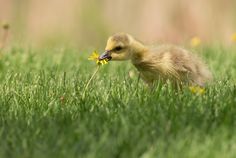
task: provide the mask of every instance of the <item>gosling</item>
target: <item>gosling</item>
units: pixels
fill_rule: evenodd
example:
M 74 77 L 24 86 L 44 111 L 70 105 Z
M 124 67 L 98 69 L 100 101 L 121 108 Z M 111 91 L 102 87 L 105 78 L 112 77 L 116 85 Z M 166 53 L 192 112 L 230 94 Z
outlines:
M 118 33 L 108 38 L 107 44 L 104 53 L 98 58 L 101 60 L 105 59 L 109 60 L 120 61 L 127 60 L 131 60 L 132 63 L 140 73 L 140 77 L 151 87 L 158 81 L 165 83 L 169 82 L 178 87 L 182 87 L 183 85 L 194 86 L 203 86 L 212 79 L 211 73 L 207 67 L 200 58 L 193 54 L 189 51 L 177 46 L 169 45 L 163 45 L 155 47 L 147 46 L 137 40 L 130 35 L 125 33 Z

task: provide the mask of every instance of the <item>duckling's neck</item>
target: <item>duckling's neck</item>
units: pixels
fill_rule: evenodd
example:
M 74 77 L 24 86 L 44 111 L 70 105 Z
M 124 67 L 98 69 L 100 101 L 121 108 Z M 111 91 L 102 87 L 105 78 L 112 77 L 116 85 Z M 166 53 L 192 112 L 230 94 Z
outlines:
M 138 63 L 137 62 L 141 61 L 148 51 L 148 49 L 145 45 L 138 41 L 134 40 L 133 39 L 131 46 L 132 46 L 131 55 L 132 53 L 131 57 L 131 61 L 134 63 Z

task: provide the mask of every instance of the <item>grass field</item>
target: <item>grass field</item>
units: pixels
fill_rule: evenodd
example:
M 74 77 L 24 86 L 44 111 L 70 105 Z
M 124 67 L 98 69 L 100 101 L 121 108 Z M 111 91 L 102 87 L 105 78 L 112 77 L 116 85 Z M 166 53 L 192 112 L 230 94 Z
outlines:
M 192 94 L 188 88 L 178 93 L 170 87 L 158 85 L 154 91 L 148 90 L 142 82 L 138 80 L 137 76 L 133 77 L 128 75 L 129 71 L 135 72 L 135 68 L 128 62 L 112 62 L 102 67 L 89 87 L 84 99 L 82 99 L 84 87 L 96 68 L 96 64 L 86 59 L 92 51 L 81 51 L 74 49 L 33 49 L 16 47 L 3 51 L 0 61 L 0 158 L 43 158 L 62 157 L 109 158 L 113 157 L 134 158 L 154 158 L 158 157 L 169 158 L 235 158 L 236 152 L 236 47 L 231 47 L 209 46 L 200 48 L 196 51 L 204 58 L 213 72 L 215 80 L 206 89 L 206 93 L 202 95 Z

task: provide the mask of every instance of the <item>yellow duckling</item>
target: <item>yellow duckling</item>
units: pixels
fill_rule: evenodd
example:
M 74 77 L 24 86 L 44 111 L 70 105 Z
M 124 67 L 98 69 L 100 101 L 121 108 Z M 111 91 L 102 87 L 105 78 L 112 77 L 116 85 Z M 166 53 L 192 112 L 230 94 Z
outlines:
M 165 82 L 169 81 L 176 86 L 187 85 L 195 85 L 204 86 L 207 81 L 211 80 L 212 76 L 211 73 L 204 63 L 195 55 L 188 51 L 180 47 L 169 45 L 163 45 L 155 47 L 146 46 L 132 37 L 131 35 L 123 33 L 118 33 L 108 38 L 106 47 L 105 51 L 99 58 L 100 60 L 104 59 L 113 60 L 130 60 L 140 73 L 141 78 L 151 87 L 156 81 L 160 81 Z

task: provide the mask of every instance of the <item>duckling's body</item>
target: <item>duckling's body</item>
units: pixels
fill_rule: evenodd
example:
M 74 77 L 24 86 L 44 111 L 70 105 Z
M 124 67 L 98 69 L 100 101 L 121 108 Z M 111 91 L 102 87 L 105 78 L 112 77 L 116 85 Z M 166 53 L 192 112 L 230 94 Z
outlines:
M 169 81 L 175 85 L 183 85 L 181 84 L 190 85 L 195 85 L 204 86 L 206 82 L 212 78 L 211 73 L 206 66 L 198 57 L 187 50 L 176 46 L 168 45 L 163 45 L 155 47 L 151 47 L 143 45 L 142 43 L 136 40 L 131 36 L 127 34 L 122 33 L 118 33 L 110 37 L 108 40 L 105 54 L 100 58 L 108 58 L 112 60 L 130 60 L 140 73 L 141 78 L 149 85 L 152 86 L 156 81 L 160 81 L 165 82 Z
M 161 45 L 163 46 L 153 47 L 154 48 L 147 47 L 147 50 L 143 52 L 143 56 L 139 58 L 135 58 L 131 60 L 134 66 L 138 69 L 143 80 L 150 85 L 157 80 L 165 82 L 168 80 L 175 84 L 181 83 L 191 85 L 198 85 L 203 86 L 207 81 L 211 79 L 211 73 L 202 61 L 198 57 L 186 50 L 182 48 L 174 46 L 168 45 Z

